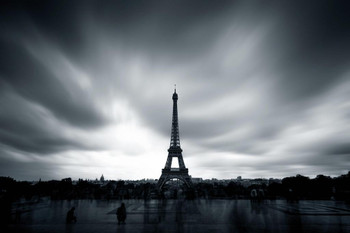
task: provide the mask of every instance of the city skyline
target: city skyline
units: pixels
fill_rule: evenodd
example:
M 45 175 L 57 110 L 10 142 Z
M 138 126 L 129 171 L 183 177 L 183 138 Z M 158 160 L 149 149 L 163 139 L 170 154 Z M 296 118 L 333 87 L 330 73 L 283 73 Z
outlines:
M 68 177 L 94 179 L 102 174 L 108 179 L 127 179 L 134 180 L 146 178 L 158 179 L 167 157 L 170 139 L 173 89 L 177 83 L 180 136 L 184 159 L 192 177 L 228 179 L 240 176 L 247 178 L 282 178 L 298 174 L 313 177 L 319 174 L 337 176 L 348 172 L 350 165 L 350 46 L 349 3 L 326 1 L 291 2 L 269 1 L 223 1 L 218 3 L 211 1 L 128 1 L 20 2 L 5 1 L 0 8 L 0 143 L 0 176 L 9 176 L 19 180 L 60 179 Z

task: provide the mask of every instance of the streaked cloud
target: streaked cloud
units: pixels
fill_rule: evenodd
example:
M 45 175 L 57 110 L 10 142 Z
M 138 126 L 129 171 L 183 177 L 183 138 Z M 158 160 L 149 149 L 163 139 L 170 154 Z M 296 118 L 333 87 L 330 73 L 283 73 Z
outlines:
M 0 57 L 0 175 L 11 176 L 17 179 L 59 179 L 69 176 L 73 178 L 97 178 L 103 173 L 107 179 L 119 179 L 158 178 L 166 160 L 170 137 L 173 84 L 178 84 L 180 137 L 186 163 L 192 176 L 231 178 L 241 175 L 245 177 L 282 177 L 300 173 L 311 176 L 319 174 L 338 175 L 347 171 L 349 166 L 350 117 L 349 20 L 346 3 L 326 1 L 309 2 L 251 1 L 224 1 L 217 3 L 210 1 L 174 1 L 103 2 L 95 1 L 46 3 L 48 2 L 7 2 L 0 10 L 0 49 L 3 53 Z

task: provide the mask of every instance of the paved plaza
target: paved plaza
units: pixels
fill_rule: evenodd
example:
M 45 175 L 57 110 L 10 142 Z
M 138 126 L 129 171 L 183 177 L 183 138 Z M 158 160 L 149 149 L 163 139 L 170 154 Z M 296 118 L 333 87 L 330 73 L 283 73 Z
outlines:
M 118 225 L 116 218 L 116 209 L 120 206 L 121 201 L 76 200 L 68 201 L 45 201 L 28 206 L 22 206 L 21 214 L 14 214 L 10 225 L 1 229 L 7 232 L 27 232 L 40 233 L 45 232 L 56 233 L 88 233 L 99 232 L 103 233 L 116 232 L 130 233 L 143 232 L 185 232 L 198 233 L 215 232 L 219 233 L 230 232 L 306 232 L 350 232 L 350 206 L 343 202 L 327 201 L 300 201 L 296 203 L 289 203 L 284 200 L 268 201 L 260 203 L 247 200 L 202 200 L 184 200 L 124 200 L 127 211 L 127 217 L 126 224 Z M 73 205 L 76 209 L 77 223 L 65 224 L 66 213 Z

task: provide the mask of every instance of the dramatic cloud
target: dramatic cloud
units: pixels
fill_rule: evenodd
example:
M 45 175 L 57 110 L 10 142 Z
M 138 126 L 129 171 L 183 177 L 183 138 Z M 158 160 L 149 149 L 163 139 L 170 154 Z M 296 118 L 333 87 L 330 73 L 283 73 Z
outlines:
M 349 5 L 344 2 L 326 1 L 292 1 L 288 2 L 274 1 L 105 1 L 13 2 L 9 1 L 0 8 L 0 169 L 0 175 L 23 179 L 97 178 L 103 173 L 107 179 L 158 178 L 166 160 L 170 137 L 173 85 L 177 83 L 180 137 L 185 163 L 193 177 L 213 178 L 258 177 L 280 177 L 299 174 L 314 176 L 318 174 L 337 175 L 347 172 L 350 166 L 350 30 Z

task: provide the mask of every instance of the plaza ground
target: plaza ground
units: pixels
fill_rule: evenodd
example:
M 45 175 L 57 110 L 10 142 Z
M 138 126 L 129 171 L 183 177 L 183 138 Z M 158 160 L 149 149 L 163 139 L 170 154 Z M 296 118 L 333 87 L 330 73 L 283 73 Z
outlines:
M 95 233 L 99 232 L 104 233 L 115 232 L 132 233 L 141 232 L 145 233 L 152 232 L 164 232 L 205 233 L 213 232 L 217 233 L 240 232 L 331 232 L 350 232 L 350 205 L 343 202 L 331 201 L 300 201 L 296 203 L 289 203 L 284 200 L 253 202 L 249 200 L 201 200 L 124 200 L 127 211 L 127 217 L 126 224 L 118 225 L 115 214 L 122 201 L 75 200 L 69 201 L 54 201 L 46 200 L 29 206 L 23 206 L 13 215 L 11 224 L 2 227 L 1 232 L 25 232 L 42 233 L 46 232 L 55 233 Z M 73 205 L 76 209 L 77 223 L 65 224 L 66 213 Z

